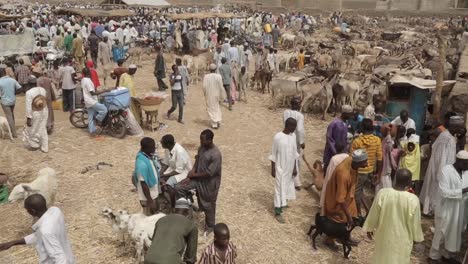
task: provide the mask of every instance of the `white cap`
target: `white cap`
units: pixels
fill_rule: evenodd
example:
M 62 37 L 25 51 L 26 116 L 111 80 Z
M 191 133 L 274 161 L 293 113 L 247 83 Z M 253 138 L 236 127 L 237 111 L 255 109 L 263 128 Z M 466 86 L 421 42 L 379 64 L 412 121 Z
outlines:
M 129 64 L 129 69 L 137 69 L 137 66 L 135 64 L 131 64 L 130 66 Z
M 468 151 L 462 150 L 458 152 L 456 156 L 457 159 L 468 160 Z

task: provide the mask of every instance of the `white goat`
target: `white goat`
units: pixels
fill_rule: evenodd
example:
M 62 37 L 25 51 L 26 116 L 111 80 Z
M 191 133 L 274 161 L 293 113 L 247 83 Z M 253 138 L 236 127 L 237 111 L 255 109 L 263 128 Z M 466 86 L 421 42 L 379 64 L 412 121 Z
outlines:
M 54 169 L 48 167 L 41 169 L 38 173 L 38 177 L 33 181 L 29 183 L 21 183 L 15 186 L 11 192 L 8 199 L 9 202 L 13 202 L 26 199 L 30 195 L 37 193 L 41 194 L 45 199 L 48 206 L 53 205 L 54 203 L 58 185 L 56 173 Z
M 5 133 L 7 133 L 11 141 L 14 141 L 10 127 L 6 118 L 2 116 L 0 116 L 0 139 L 3 139 L 5 135 Z
M 136 253 L 137 263 L 143 263 L 144 259 L 145 250 L 151 246 L 155 225 L 158 220 L 166 215 L 162 213 L 150 216 L 146 216 L 140 213 L 136 214 L 129 215 L 126 212 L 119 214 L 121 224 L 125 223 L 128 218 L 128 224 L 127 229 L 130 236 L 135 242 L 137 244 L 135 245 Z
M 113 232 L 115 232 L 118 236 L 119 237 L 121 236 L 123 244 L 125 244 L 125 233 L 127 233 L 127 229 L 126 228 L 122 229 L 120 225 L 118 216 L 114 214 L 113 210 L 111 208 L 105 207 L 102 211 L 102 215 L 112 227 Z
M 114 215 L 112 209 L 106 207 L 102 211 L 103 216 L 108 219 L 108 223 L 112 225 L 113 231 L 124 236 L 128 234 L 127 238 L 135 245 L 137 263 L 142 263 L 144 259 L 145 249 L 148 249 L 151 245 L 155 224 L 161 218 L 166 215 L 162 213 L 150 216 L 147 216 L 141 213 L 130 214 L 125 210 L 119 210 Z

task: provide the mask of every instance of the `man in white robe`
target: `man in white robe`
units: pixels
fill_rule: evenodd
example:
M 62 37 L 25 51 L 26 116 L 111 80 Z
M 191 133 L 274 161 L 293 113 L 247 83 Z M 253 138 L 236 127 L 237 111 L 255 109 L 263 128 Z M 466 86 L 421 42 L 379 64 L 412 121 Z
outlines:
M 421 191 L 420 196 L 420 200 L 423 207 L 423 214 L 427 215 L 434 212 L 435 206 L 440 201 L 439 188 L 439 179 L 442 174 L 442 168 L 446 165 L 452 164 L 455 162 L 456 146 L 456 140 L 449 130 L 444 130 L 437 138 L 433 144 L 432 147 L 431 155 Z M 455 124 L 450 124 L 450 127 L 455 129 L 459 126 Z
M 300 156 L 302 157 L 305 146 L 305 135 L 304 122 L 304 118 L 303 114 L 299 112 L 301 107 L 301 99 L 296 97 L 291 99 L 291 109 L 284 110 L 283 117 L 283 125 L 288 118 L 292 118 L 296 120 L 297 124 L 296 131 L 295 129 L 296 141 L 297 149 Z M 300 170 L 301 164 L 300 159 L 298 159 L 297 166 L 297 175 L 294 179 L 294 183 L 296 190 L 300 190 L 302 185 L 301 180 L 300 174 Z
M 294 180 L 293 178 L 297 176 L 297 171 L 296 166 L 299 156 L 297 148 L 296 136 L 294 132 L 297 126 L 297 121 L 293 118 L 288 118 L 285 123 L 285 127 L 283 131 L 276 134 L 273 140 L 272 152 L 269 158 L 271 162 L 271 174 L 275 179 L 274 197 L 275 217 L 279 223 L 286 223 L 282 215 L 282 209 L 287 207 L 287 201 L 296 199 L 294 184 Z
M 210 73 L 205 75 L 203 81 L 203 86 L 202 86 L 207 108 L 207 111 L 212 123 L 212 128 L 218 129 L 222 120 L 222 114 L 220 106 L 220 102 L 226 98 L 226 93 L 223 84 L 221 75 L 215 72 L 217 68 L 215 64 L 210 64 Z
M 463 150 L 456 155 L 456 162 L 452 165 L 447 165 L 443 167 L 441 176 L 439 180 L 439 190 L 441 198 L 439 203 L 436 205 L 435 216 L 435 230 L 429 257 L 433 260 L 439 260 L 443 258 L 446 260 L 451 258 L 450 254 L 460 251 L 462 241 L 462 237 L 464 216 L 464 205 L 463 196 L 468 190 L 468 186 L 463 186 L 462 172 L 468 170 L 468 152 Z
M 46 154 L 48 151 L 48 136 L 47 131 L 48 111 L 46 98 L 47 94 L 45 89 L 41 87 L 34 87 L 26 92 L 25 96 L 26 98 L 26 113 L 27 123 L 25 128 L 23 131 L 23 140 L 25 147 L 31 150 L 35 150 L 39 149 Z

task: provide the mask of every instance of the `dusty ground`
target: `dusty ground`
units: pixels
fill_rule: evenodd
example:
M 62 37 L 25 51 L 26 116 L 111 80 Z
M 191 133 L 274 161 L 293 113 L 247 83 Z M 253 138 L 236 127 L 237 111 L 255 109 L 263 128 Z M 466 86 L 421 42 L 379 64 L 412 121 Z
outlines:
M 273 180 L 269 174 L 270 163 L 267 159 L 274 134 L 281 130 L 281 108 L 276 111 L 268 110 L 269 96 L 250 91 L 248 103 L 236 103 L 232 112 L 223 107 L 223 125 L 215 134 L 214 141 L 223 154 L 223 172 L 221 189 L 218 200 L 217 222 L 226 222 L 231 229 L 232 241 L 237 245 L 239 254 L 238 263 L 284 264 L 315 263 L 368 263 L 373 249 L 372 243 L 367 241 L 359 228 L 355 232 L 355 237 L 363 242 L 353 250 L 349 261 L 343 261 L 342 252 L 332 252 L 324 247 L 318 238 L 318 250 L 312 250 L 309 240 L 305 234 L 313 220 L 318 200 L 311 192 L 303 190 L 299 192 L 297 201 L 292 202 L 285 214 L 287 223 L 283 225 L 277 223 L 273 216 Z M 139 147 L 139 138 L 129 136 L 121 140 L 108 137 L 101 141 L 89 138 L 87 131 L 74 128 L 69 122 L 67 114 L 56 110 L 56 131 L 49 139 L 49 153 L 29 152 L 23 148 L 19 138 L 14 144 L 6 140 L 0 140 L 0 171 L 10 175 L 12 185 L 33 180 L 39 169 L 48 166 L 58 170 L 59 186 L 56 205 L 64 211 L 70 240 L 78 263 L 133 263 L 131 250 L 123 248 L 99 213 L 103 207 L 109 206 L 115 209 L 125 208 L 132 212 L 139 212 L 140 208 L 130 180 L 135 155 Z M 145 131 L 146 135 L 158 140 L 166 133 L 172 133 L 178 142 L 186 146 L 191 155 L 195 154 L 200 132 L 209 125 L 200 85 L 191 86 L 185 110 L 185 125 L 178 124 L 175 120 L 160 119 L 170 127 L 166 130 L 154 132 Z M 30 232 L 32 219 L 22 207 L 22 203 L 0 205 L 0 242 L 22 237 Z M 306 134 L 306 157 L 311 161 L 321 158 L 324 144 L 324 134 L 326 123 L 309 114 L 305 120 Z M 6 252 L 0 252 L 0 263 L 37 263 L 36 253 L 32 247 L 17 247 Z M 143 93 L 155 87 L 156 83 L 152 75 L 152 64 L 148 61 L 138 71 L 136 77 L 139 93 Z M 20 96 L 17 103 L 16 114 L 17 130 L 25 123 L 24 112 L 24 97 Z M 112 163 L 113 167 L 81 174 L 81 169 L 101 161 Z M 206 247 L 207 241 L 199 237 L 199 251 Z M 306 183 L 311 181 L 310 174 L 303 172 L 303 178 Z M 169 107 L 169 102 L 165 102 L 161 108 L 164 113 Z M 414 257 L 412 263 L 426 263 Z M 427 233 L 426 238 L 431 239 L 432 235 Z M 425 242 L 426 254 L 429 245 Z

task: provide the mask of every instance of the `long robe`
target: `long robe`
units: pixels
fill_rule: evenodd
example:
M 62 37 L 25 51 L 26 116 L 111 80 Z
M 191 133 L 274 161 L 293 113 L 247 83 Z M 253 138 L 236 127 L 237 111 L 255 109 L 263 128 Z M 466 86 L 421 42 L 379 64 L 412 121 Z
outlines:
M 437 138 L 433 144 L 431 153 L 432 153 L 426 173 L 420 195 L 420 200 L 423 206 L 423 213 L 428 214 L 433 211 L 435 206 L 440 202 L 439 185 L 439 181 L 442 174 L 442 168 L 446 165 L 455 163 L 456 147 L 456 143 L 455 139 L 448 130 L 444 130 Z
M 321 215 L 324 216 L 325 211 L 324 213 L 325 195 L 326 191 L 328 182 L 332 176 L 337 166 L 341 164 L 344 160 L 348 158 L 350 156 L 346 153 L 341 153 L 333 156 L 327 169 L 323 183 L 322 189 L 321 192 L 320 199 Z
M 136 89 L 135 87 L 134 76 L 127 73 L 123 73 L 120 77 L 119 85 L 128 89 L 131 97 L 136 97 L 137 95 Z M 134 100 L 130 100 L 130 109 L 135 119 L 139 122 L 141 121 L 141 111 L 136 104 Z
M 53 88 L 52 87 L 52 81 L 50 78 L 42 76 L 37 79 L 37 86 L 40 87 L 44 88 L 46 91 L 47 96 L 46 97 L 47 101 L 48 115 L 47 128 L 49 129 L 53 128 L 54 124 L 54 113 L 52 105 L 52 101 L 56 101 L 56 96 Z
M 110 64 L 112 64 L 111 57 L 112 59 L 112 54 L 111 50 L 109 46 L 106 42 L 102 41 L 101 41 L 98 46 L 98 60 L 101 64 L 103 66 Z
M 338 223 L 347 223 L 347 217 L 340 204 L 344 203 L 351 217 L 357 217 L 358 213 L 355 198 L 355 193 L 357 181 L 357 171 L 352 169 L 352 157 L 348 157 L 342 162 L 336 168 L 327 184 L 327 189 L 325 193 L 324 211 L 324 215 L 330 219 Z
M 371 263 L 380 264 L 399 264 L 410 263 L 410 258 L 413 245 L 413 241 L 420 242 L 424 240 L 424 237 L 421 226 L 421 215 L 419 201 L 415 195 L 405 191 L 398 191 L 391 188 L 381 189 L 375 198 L 362 230 L 369 232 L 375 232 L 375 249 Z
M 297 111 L 288 109 L 284 111 L 283 115 L 283 119 L 282 128 L 288 118 L 292 118 L 296 120 L 297 122 L 297 126 L 295 131 L 298 154 L 302 157 L 303 153 L 303 148 L 302 150 L 301 145 L 305 143 L 305 135 L 304 122 L 304 118 L 303 114 Z M 301 165 L 301 159 L 298 159 L 297 166 L 297 175 L 294 179 L 295 186 L 301 186 L 301 175 L 300 171 Z
M 382 140 L 382 170 L 380 176 L 380 182 L 375 188 L 376 193 L 378 193 L 380 189 L 385 188 L 392 188 L 392 183 L 391 178 L 392 170 L 397 168 L 397 161 L 394 160 L 392 155 L 393 145 L 394 142 L 389 132 L 389 134 Z
M 223 86 L 222 79 L 221 75 L 214 73 L 209 73 L 204 76 L 203 83 L 203 91 L 205 98 L 207 109 L 208 114 L 210 118 L 213 123 L 217 123 L 221 122 L 222 118 L 222 114 L 219 102 L 226 98 L 226 94 L 225 90 Z
M 436 204 L 435 217 L 435 231 L 431 247 L 438 250 L 442 241 L 446 250 L 450 252 L 457 252 L 460 250 L 462 239 L 464 212 L 464 204 L 462 190 L 462 179 L 459 174 L 452 165 L 447 165 L 442 168 L 442 174 L 439 180 L 439 192 L 441 197 L 440 202 Z
M 26 92 L 26 117 L 31 118 L 32 122 L 32 127 L 25 126 L 23 133 L 23 142 L 25 147 L 29 148 L 36 149 L 40 148 L 42 152 L 48 152 L 48 138 L 47 129 L 48 113 L 48 109 L 47 104 L 43 109 L 39 111 L 33 111 L 32 107 L 32 103 L 35 97 L 41 95 L 47 98 L 47 94 L 45 89 L 41 87 L 34 87 Z
M 323 162 L 325 166 L 328 166 L 330 160 L 336 153 L 335 143 L 340 142 L 345 145 L 347 141 L 347 135 L 348 131 L 347 126 L 345 122 L 339 118 L 337 118 L 331 122 L 327 129 L 326 139 L 326 143 L 324 153 Z
M 410 142 L 406 142 L 403 144 L 403 148 L 405 151 L 406 155 L 402 156 L 400 160 L 400 168 L 405 168 L 409 170 L 412 174 L 412 181 L 419 181 L 420 179 L 420 167 L 421 161 L 420 148 L 418 143 L 412 143 L 415 144 L 415 148 L 411 153 L 408 149 L 408 143 Z
M 294 133 L 288 134 L 290 135 L 280 132 L 274 136 L 272 150 L 269 159 L 275 163 L 275 170 L 276 172 L 274 194 L 274 207 L 279 208 L 287 206 L 287 201 L 296 199 L 293 176 L 293 171 L 299 156 L 297 149 L 296 136 Z

